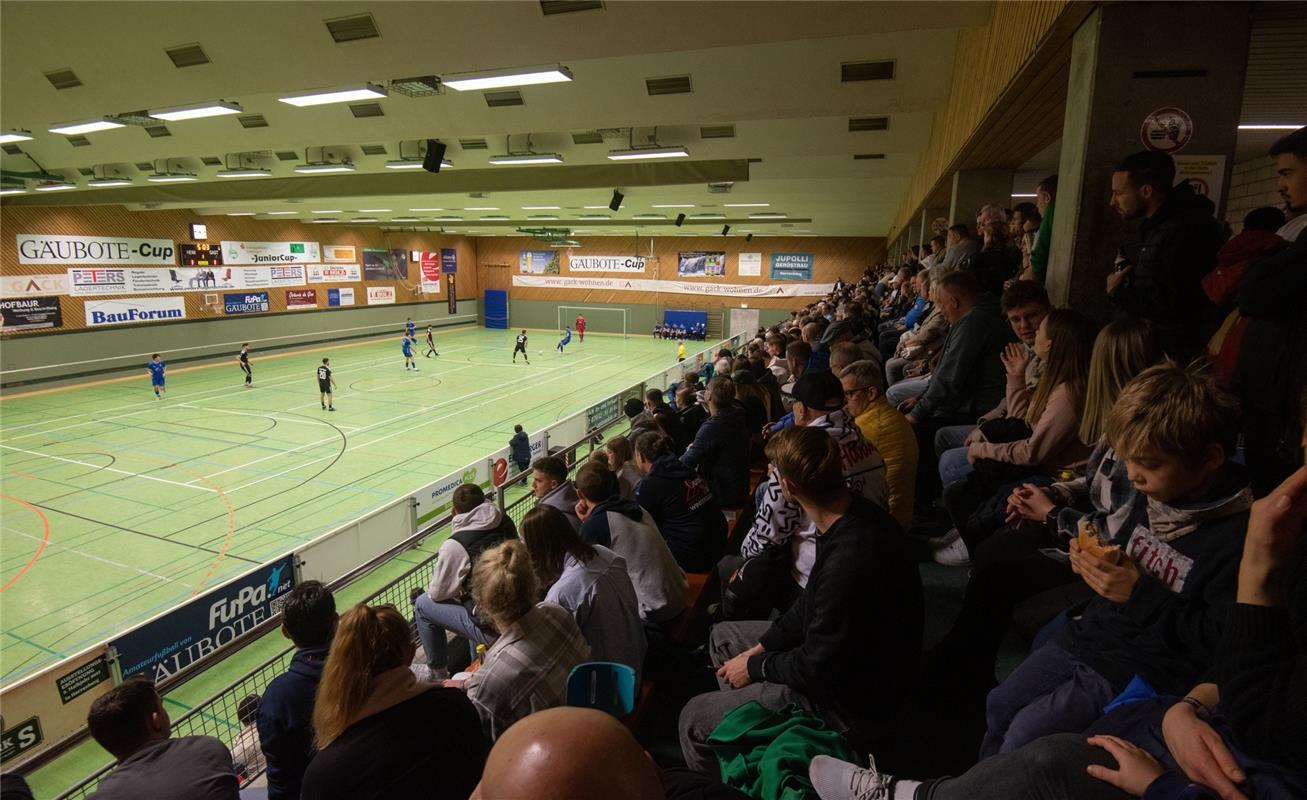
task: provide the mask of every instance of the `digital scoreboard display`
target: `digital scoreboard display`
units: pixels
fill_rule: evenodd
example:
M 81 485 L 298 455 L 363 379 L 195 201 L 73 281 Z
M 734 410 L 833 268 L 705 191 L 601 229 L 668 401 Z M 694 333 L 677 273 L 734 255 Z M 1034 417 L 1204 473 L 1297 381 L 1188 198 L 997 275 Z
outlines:
M 181 266 L 193 267 L 221 266 L 223 262 L 220 244 L 192 243 L 181 243 L 180 247 L 181 253 Z

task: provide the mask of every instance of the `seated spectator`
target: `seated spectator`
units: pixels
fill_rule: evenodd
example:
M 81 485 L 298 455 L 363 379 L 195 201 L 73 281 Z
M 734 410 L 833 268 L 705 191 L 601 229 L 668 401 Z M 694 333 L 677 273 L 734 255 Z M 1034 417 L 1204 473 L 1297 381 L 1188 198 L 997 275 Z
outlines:
M 171 722 L 161 699 L 151 682 L 134 678 L 112 688 L 92 703 L 87 720 L 91 736 L 118 761 L 115 769 L 99 781 L 97 790 L 90 796 L 96 800 L 239 800 L 238 781 L 230 753 L 220 740 L 207 736 L 170 737 Z
M 690 441 L 684 434 L 678 415 L 668 404 L 666 400 L 666 395 L 662 390 L 651 388 L 645 391 L 645 410 L 653 419 L 659 430 L 672 438 L 677 445 L 678 453 L 683 451 Z M 628 434 L 627 438 L 633 445 L 637 437 Z
M 785 494 L 774 465 L 766 481 L 757 492 L 757 510 L 753 523 L 740 548 L 744 563 L 735 558 L 722 565 L 737 570 L 728 583 L 723 613 L 728 619 L 765 619 L 772 608 L 783 611 L 807 583 L 816 555 L 817 521 L 803 515 L 800 504 Z M 846 488 L 853 494 L 887 509 L 888 493 L 884 462 L 875 446 L 866 441 L 850 415 L 844 409 L 844 391 L 839 379 L 825 371 L 805 374 L 795 385 L 794 426 L 821 429 L 837 443 Z
M 747 362 L 743 362 L 745 366 L 732 373 L 731 377 L 736 389 L 736 400 L 744 410 L 746 430 L 750 432 L 750 439 L 754 446 L 754 454 L 761 454 L 762 430 L 770 421 L 769 407 L 771 399 L 766 390 L 754 379 L 753 373 L 747 368 Z
M 484 655 L 480 667 L 464 681 L 446 680 L 445 687 L 465 690 L 480 717 L 484 733 L 491 742 L 499 738 L 513 723 L 535 712 L 565 704 L 567 680 L 572 668 L 588 659 L 591 651 L 569 611 L 551 602 L 536 603 L 539 585 L 526 547 L 521 541 L 505 541 L 484 552 L 476 563 L 473 590 L 478 609 L 489 618 L 500 635 Z
M 673 454 L 671 438 L 656 434 L 646 434 L 636 442 L 635 453 L 636 465 L 646 473 L 636 490 L 636 500 L 652 517 L 676 561 L 685 572 L 707 572 L 716 564 L 726 546 L 727 524 L 719 504 L 707 483 L 693 470 L 681 463 Z
M 675 395 L 677 406 L 677 420 L 687 444 L 692 442 L 697 435 L 699 429 L 708 417 L 708 412 L 699 401 L 696 394 L 696 390 L 688 386 L 682 386 Z
M 302 797 L 317 800 L 386 800 L 404 797 L 466 798 L 479 780 L 488 747 L 476 710 L 462 691 L 418 681 L 408 667 L 416 654 L 408 621 L 392 607 L 358 604 L 341 616 L 322 677 L 312 718 L 317 752 L 304 775 Z
M 930 295 L 932 301 L 916 328 L 903 334 L 892 357 L 885 361 L 887 389 L 909 378 L 917 379 L 927 375 L 931 363 L 942 349 L 950 324 L 934 300 L 935 294 L 933 270 L 922 272 L 922 290 Z M 897 404 L 891 400 L 891 405 Z
M 258 704 L 256 721 L 261 749 L 265 759 L 269 800 L 292 800 L 299 798 L 302 778 L 313 753 L 313 736 L 311 726 L 315 696 L 337 623 L 337 614 L 333 593 L 320 581 L 310 580 L 297 584 L 286 597 L 282 610 L 281 633 L 297 647 L 287 671 L 269 682 Z
M 938 277 L 955 270 L 962 266 L 973 255 L 979 250 L 979 243 L 971 234 L 967 226 L 961 223 L 949 226 L 947 236 L 947 245 L 943 261 L 937 265 L 943 268 L 939 270 Z
M 522 522 L 522 539 L 530 555 L 540 585 L 548 587 L 544 600 L 561 606 L 570 612 L 590 647 L 592 659 L 625 664 L 640 672 L 646 649 L 645 634 L 639 614 L 639 603 L 624 559 L 604 547 L 585 543 L 556 510 L 549 507 L 538 507 L 527 513 Z
M 578 500 L 574 485 L 568 478 L 568 465 L 562 458 L 555 456 L 542 456 L 532 463 L 532 477 L 531 492 L 537 499 L 536 506 L 546 505 L 556 508 L 566 517 L 573 528 L 579 530 L 580 521 L 576 514 L 575 507 Z
M 242 727 L 232 742 L 230 749 L 234 766 L 238 774 L 246 779 L 263 774 L 267 767 L 261 747 L 259 734 L 256 724 L 260 699 L 258 695 L 247 695 L 237 706 L 237 720 Z
M 583 521 L 578 535 L 584 542 L 608 547 L 625 560 L 639 603 L 641 619 L 656 623 L 668 621 L 684 611 L 688 582 L 649 513 L 633 500 L 625 499 L 618 494 L 617 480 L 612 472 L 596 464 L 587 464 L 577 472 L 578 515 Z
M 774 421 L 785 413 L 780 383 L 774 373 L 767 368 L 763 358 L 750 358 L 749 369 L 757 383 L 767 392 L 768 398 L 767 409 L 768 421 Z
M 1107 418 L 1107 438 L 1117 455 L 1125 460 L 1131 483 L 1114 506 L 1134 505 L 1134 524 L 1127 524 L 1117 542 L 1126 557 L 1118 564 L 1071 544 L 1071 566 L 1098 596 L 989 694 L 982 757 L 1013 750 L 1046 734 L 1083 730 L 1137 675 L 1157 692 L 1182 694 L 1213 660 L 1228 610 L 1251 497 L 1243 469 L 1229 460 L 1237 430 L 1237 403 L 1196 370 L 1168 364 L 1149 368 L 1127 386 Z
M 466 637 L 470 658 L 474 657 L 476 645 L 491 645 L 495 639 L 494 630 L 485 630 L 474 615 L 472 568 L 481 553 L 507 539 L 517 538 L 516 527 L 510 518 L 503 514 L 493 501 L 487 500 L 481 487 L 473 482 L 455 488 L 452 500 L 453 513 L 452 534 L 440 545 L 428 590 L 415 599 L 415 624 L 426 658 L 425 668 L 415 667 L 415 672 L 421 680 L 438 681 L 448 678 L 447 631 Z
M 733 352 L 727 348 L 722 348 L 717 354 L 716 358 L 713 363 L 713 375 L 725 375 L 729 376 L 731 371 L 731 366 L 734 356 Z
M 812 347 L 807 341 L 792 341 L 786 347 L 785 354 L 786 364 L 790 377 L 790 381 L 782 386 L 783 390 L 799 378 L 808 367 L 812 357 L 813 351 Z
M 680 737 L 683 756 L 690 769 L 716 773 L 718 766 L 707 738 L 726 713 L 752 700 L 773 711 L 794 703 L 850 735 L 856 747 L 865 748 L 894 734 L 900 700 L 916 669 L 921 644 L 923 611 L 920 576 L 896 524 L 883 508 L 851 493 L 844 480 L 844 466 L 837 440 L 817 428 L 795 427 L 777 434 L 767 444 L 767 456 L 775 468 L 783 495 L 794 500 L 817 528 L 817 554 L 803 595 L 775 622 L 727 622 L 713 626 L 709 650 L 723 691 L 697 695 L 680 712 Z
M 644 473 L 633 460 L 634 454 L 630 437 L 618 435 L 612 437 L 606 441 L 604 447 L 608 457 L 607 467 L 615 473 L 619 483 L 619 493 L 624 499 L 634 499 L 636 487 L 644 477 Z
M 788 343 L 784 336 L 777 334 L 768 334 L 766 341 L 767 352 L 769 356 L 767 367 L 781 384 L 787 383 L 790 379 L 790 371 L 787 365 L 786 350 Z
M 736 508 L 742 506 L 748 494 L 749 446 L 750 432 L 747 427 L 744 410 L 736 401 L 736 392 L 734 382 L 727 376 L 716 376 L 710 383 L 703 402 L 710 417 L 700 425 L 693 441 L 681 458 L 683 464 L 697 469 L 725 508 Z
M 885 465 L 888 500 L 888 511 L 906 531 L 910 525 L 912 516 L 914 484 L 918 454 L 917 443 L 911 427 L 897 410 L 888 404 L 884 396 L 885 383 L 882 370 L 873 361 L 855 361 L 839 374 L 845 400 L 845 407 L 866 440 L 880 453 Z
M 623 411 L 629 421 L 630 427 L 628 434 L 632 439 L 644 433 L 655 431 L 657 427 L 653 414 L 649 413 L 644 402 L 637 398 L 630 398 L 624 402 Z
M 951 475 L 946 473 L 945 461 L 941 459 L 941 476 L 946 482 L 942 498 L 959 537 L 934 552 L 936 562 L 948 565 L 964 564 L 980 541 L 999 526 L 972 517 L 984 502 L 995 495 L 1006 497 L 1013 487 L 1028 479 L 1051 480 L 1066 472 L 1070 475 L 1083 466 L 1090 450 L 1078 437 L 1095 334 L 1091 320 L 1070 309 L 1053 309 L 1040 324 L 1033 354 L 1021 343 L 1009 344 L 1002 357 L 1007 373 L 1007 423 L 986 423 L 970 434 L 968 446 L 944 453 L 946 459 L 958 453 Z M 1036 357 L 1044 365 L 1033 393 L 1027 386 L 1028 363 Z

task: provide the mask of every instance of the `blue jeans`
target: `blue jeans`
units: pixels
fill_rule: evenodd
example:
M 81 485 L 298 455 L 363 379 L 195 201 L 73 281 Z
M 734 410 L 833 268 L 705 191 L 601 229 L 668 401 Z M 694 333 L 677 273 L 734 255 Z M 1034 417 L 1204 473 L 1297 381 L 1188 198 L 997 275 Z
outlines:
M 425 591 L 415 602 L 415 619 L 417 630 L 425 652 L 428 666 L 434 669 L 445 669 L 448 663 L 446 631 L 451 631 L 467 638 L 471 653 L 475 658 L 475 646 L 479 644 L 492 645 L 497 637 L 489 635 L 480 628 L 462 604 L 451 601 L 433 601 Z
M 947 449 L 939 459 L 939 471 L 942 484 L 946 486 L 964 478 L 973 472 L 973 468 L 967 457 L 968 448 L 964 446 Z M 939 441 L 938 434 L 935 441 Z M 941 431 L 951 430 L 946 428 Z
M 925 393 L 929 385 L 929 376 L 917 378 L 907 378 L 889 387 L 886 393 L 887 402 L 896 407 L 905 400 L 918 397 Z
M 982 760 L 997 753 L 1011 752 L 1038 738 L 1056 733 L 1081 732 L 1102 716 L 1102 709 L 1115 698 L 1120 690 L 1053 640 L 1033 652 L 997 687 L 989 693 L 986 703 L 987 728 L 979 755 Z
M 954 425 L 940 428 L 936 433 L 934 443 L 936 457 L 942 457 L 945 452 L 952 449 L 965 446 L 966 438 L 978 427 L 974 425 Z

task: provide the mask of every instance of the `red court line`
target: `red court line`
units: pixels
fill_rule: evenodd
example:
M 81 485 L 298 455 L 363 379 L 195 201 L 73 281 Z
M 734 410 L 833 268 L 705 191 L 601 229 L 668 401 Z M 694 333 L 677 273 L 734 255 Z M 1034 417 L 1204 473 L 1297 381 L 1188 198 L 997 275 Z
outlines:
M 0 494 L 0 498 L 11 500 L 20 504 L 37 515 L 41 520 L 44 526 L 44 533 L 39 547 L 37 551 L 17 575 L 0 587 L 0 592 L 5 591 L 25 575 L 41 556 L 48 543 L 50 535 L 50 524 L 47 518 L 40 509 L 21 499 L 7 494 Z

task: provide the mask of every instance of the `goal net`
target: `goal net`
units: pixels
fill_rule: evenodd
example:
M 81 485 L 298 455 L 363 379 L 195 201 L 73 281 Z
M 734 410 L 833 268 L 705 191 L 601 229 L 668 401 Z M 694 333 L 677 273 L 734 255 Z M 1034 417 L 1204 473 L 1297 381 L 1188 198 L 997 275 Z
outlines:
M 559 305 L 558 310 L 558 330 L 561 331 L 566 327 L 574 328 L 577 316 L 584 315 L 586 325 L 586 332 L 619 333 L 625 338 L 629 336 L 627 309 L 621 308 L 614 308 L 583 306 L 573 306 Z

